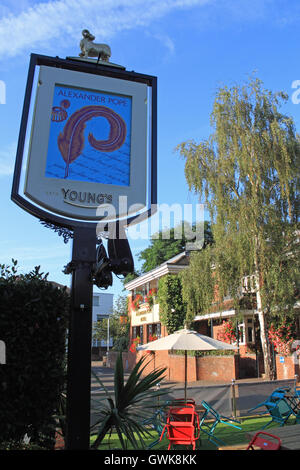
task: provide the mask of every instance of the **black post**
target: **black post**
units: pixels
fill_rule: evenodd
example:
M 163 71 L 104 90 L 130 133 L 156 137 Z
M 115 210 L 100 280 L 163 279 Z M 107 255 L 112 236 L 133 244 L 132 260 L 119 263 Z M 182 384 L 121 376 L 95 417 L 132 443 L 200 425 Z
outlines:
M 91 350 L 92 328 L 92 301 L 93 285 L 91 277 L 91 271 L 92 265 L 95 261 L 96 247 L 96 231 L 94 227 L 90 228 L 83 228 L 79 227 L 74 229 L 72 260 L 71 264 L 73 269 L 72 276 L 71 301 L 71 314 L 69 332 L 68 359 L 67 396 L 66 450 L 88 450 L 90 437 L 90 402 L 91 380 Z

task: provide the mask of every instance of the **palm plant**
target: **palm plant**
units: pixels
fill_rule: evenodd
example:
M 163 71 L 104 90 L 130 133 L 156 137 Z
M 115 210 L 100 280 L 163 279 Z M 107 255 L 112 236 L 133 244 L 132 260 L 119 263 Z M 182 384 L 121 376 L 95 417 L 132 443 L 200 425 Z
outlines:
M 125 385 L 124 380 L 124 373 L 122 359 L 122 353 L 120 352 L 117 358 L 114 377 L 114 398 L 111 396 L 98 376 L 95 376 L 106 394 L 106 403 L 101 402 L 100 407 L 98 412 L 100 417 L 92 428 L 98 427 L 97 433 L 97 437 L 91 448 L 97 448 L 107 434 L 116 431 L 122 448 L 126 450 L 128 441 L 134 449 L 145 448 L 144 438 L 151 435 L 144 422 L 153 414 L 153 409 L 157 407 L 156 399 L 170 391 L 166 388 L 163 390 L 155 388 L 163 378 L 166 368 L 156 369 L 144 377 L 141 376 L 148 363 L 145 364 L 146 356 L 142 357 L 136 364 L 129 376 Z

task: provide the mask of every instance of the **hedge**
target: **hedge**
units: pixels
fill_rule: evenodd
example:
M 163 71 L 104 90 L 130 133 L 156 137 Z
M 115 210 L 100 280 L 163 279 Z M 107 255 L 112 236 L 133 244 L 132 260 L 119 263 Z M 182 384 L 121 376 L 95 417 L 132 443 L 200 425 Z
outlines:
M 69 296 L 64 288 L 60 289 L 47 280 L 47 276 L 39 271 L 40 267 L 36 267 L 32 272 L 24 275 L 17 275 L 16 268 L 16 261 L 13 260 L 13 267 L 8 267 L 0 264 L 0 340 L 4 341 L 6 350 L 6 363 L 0 365 L 0 442 L 22 441 L 26 433 L 30 441 L 50 449 L 53 445 L 55 425 L 54 417 L 62 391 L 65 385 L 66 339 L 69 311 Z

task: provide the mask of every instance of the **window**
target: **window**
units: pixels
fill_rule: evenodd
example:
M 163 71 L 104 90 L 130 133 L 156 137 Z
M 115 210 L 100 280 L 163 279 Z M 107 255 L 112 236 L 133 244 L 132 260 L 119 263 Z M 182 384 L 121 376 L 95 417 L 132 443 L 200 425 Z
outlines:
M 134 339 L 138 337 L 140 338 L 140 344 L 142 344 L 144 343 L 143 338 L 143 326 L 132 327 L 132 339 Z
M 244 344 L 245 342 L 245 332 L 244 323 L 242 323 L 238 325 L 239 335 L 239 344 Z
M 250 343 L 254 343 L 255 341 L 254 331 L 253 320 L 251 319 L 247 319 L 247 341 Z
M 143 336 L 143 326 L 140 326 L 139 329 L 138 335 L 140 338 L 140 344 L 143 344 L 144 343 Z
M 94 294 L 93 299 L 93 305 L 94 307 L 98 307 L 99 305 L 99 300 L 100 300 L 99 296 L 95 296 Z
M 151 335 L 153 337 L 155 336 L 157 339 L 160 338 L 161 334 L 161 324 L 159 323 L 154 323 L 152 324 L 148 324 L 147 327 L 147 340 L 149 343 Z

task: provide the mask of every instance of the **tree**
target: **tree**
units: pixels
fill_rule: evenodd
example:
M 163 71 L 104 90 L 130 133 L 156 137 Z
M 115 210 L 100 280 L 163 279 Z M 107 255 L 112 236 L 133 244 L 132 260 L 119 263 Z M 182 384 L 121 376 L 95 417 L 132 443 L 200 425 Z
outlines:
M 134 272 L 132 273 L 128 273 L 121 281 L 123 285 L 124 286 L 129 282 L 136 278 L 140 276 L 142 274 L 138 271 L 134 270 Z M 126 290 L 125 287 L 122 289 L 125 290 Z
M 122 296 L 120 295 L 117 299 L 114 305 L 112 314 L 109 318 L 109 334 L 113 341 L 113 348 L 116 350 L 123 350 L 127 349 L 129 340 L 129 331 L 128 308 L 128 299 L 126 295 Z M 93 330 L 93 338 L 99 340 L 107 341 L 108 325 L 108 319 L 103 319 L 95 323 Z
M 268 338 L 268 321 L 275 312 L 283 315 L 292 311 L 295 301 L 295 290 L 299 260 L 294 251 L 299 244 L 295 242 L 299 211 L 299 159 L 300 151 L 299 138 L 295 131 L 293 120 L 278 111 L 288 98 L 284 93 L 274 93 L 264 89 L 261 81 L 252 77 L 245 85 L 220 88 L 217 92 L 211 117 L 213 132 L 210 137 L 199 144 L 191 141 L 180 144 L 177 148 L 185 160 L 185 174 L 189 187 L 204 198 L 210 213 L 214 240 L 214 265 L 215 277 L 221 295 L 230 289 L 234 292 L 234 297 L 238 297 L 238 287 L 244 275 L 253 275 L 255 282 L 257 310 L 260 326 L 261 341 L 265 364 L 265 373 L 268 378 L 273 378 L 274 374 Z
M 143 261 L 141 272 L 144 273 L 150 271 L 169 259 L 184 251 L 187 242 L 189 241 L 185 235 L 184 230 L 181 231 L 183 237 L 179 238 L 176 238 L 176 229 L 172 228 L 169 230 L 164 230 L 153 235 L 151 239 L 150 246 L 139 253 L 139 261 Z M 204 247 L 213 242 L 210 225 L 206 220 L 204 223 Z M 191 230 L 195 230 L 194 226 Z
M 213 260 L 213 246 L 209 246 L 205 249 L 191 254 L 189 266 L 180 273 L 180 277 L 182 282 L 182 298 L 186 305 L 186 323 L 189 328 L 192 323 L 196 313 L 199 314 L 208 311 L 214 299 L 214 292 L 215 282 L 212 270 Z

